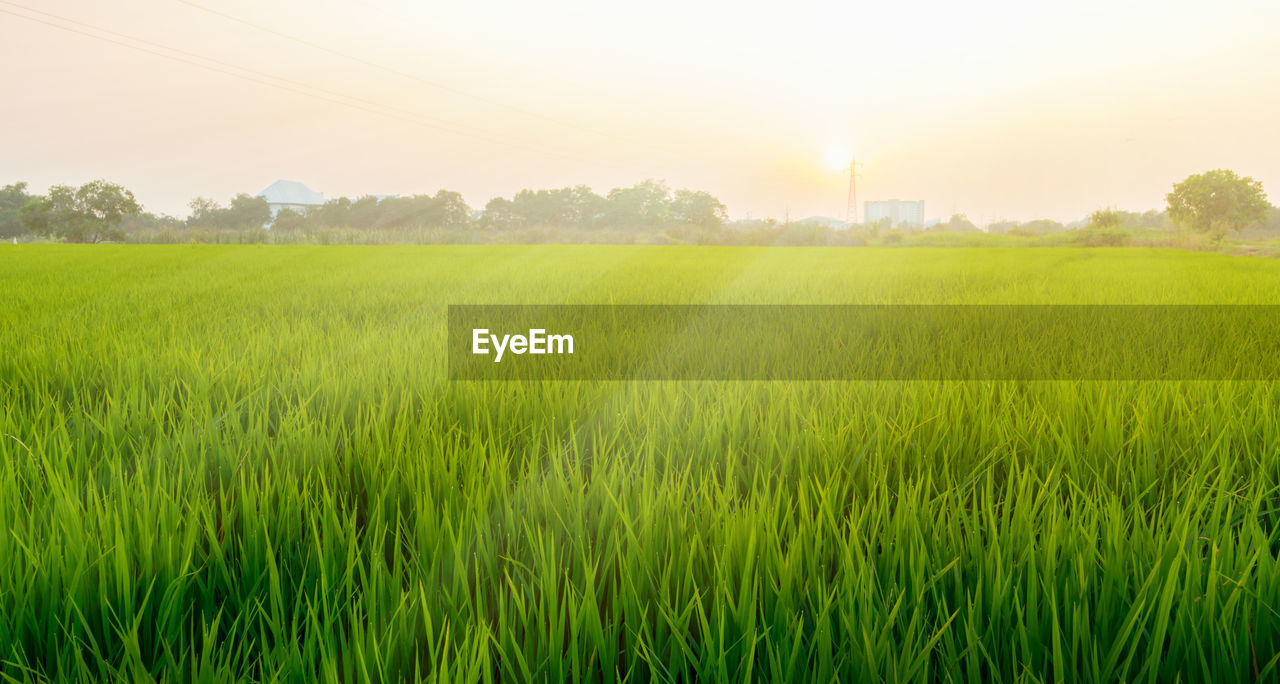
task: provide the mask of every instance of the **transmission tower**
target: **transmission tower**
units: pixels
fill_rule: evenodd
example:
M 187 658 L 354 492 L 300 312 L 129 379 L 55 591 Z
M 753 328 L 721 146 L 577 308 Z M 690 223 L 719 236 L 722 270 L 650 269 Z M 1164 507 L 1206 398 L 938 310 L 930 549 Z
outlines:
M 858 215 L 856 185 L 856 163 L 852 157 L 850 161 L 849 172 L 850 176 L 846 214 L 846 220 L 850 223 L 851 227 L 857 224 Z

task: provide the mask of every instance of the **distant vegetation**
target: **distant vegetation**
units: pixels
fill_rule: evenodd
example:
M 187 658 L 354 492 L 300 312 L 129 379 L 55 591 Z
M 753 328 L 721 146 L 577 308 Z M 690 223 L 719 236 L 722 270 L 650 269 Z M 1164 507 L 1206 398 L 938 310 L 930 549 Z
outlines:
M 39 236 L 55 238 L 69 242 L 90 243 L 124 240 L 124 218 L 143 214 L 142 209 L 131 192 L 115 184 L 100 180 L 76 188 L 60 185 L 52 186 L 46 196 L 26 196 L 25 183 L 7 186 L 0 193 L 6 202 L 21 202 L 16 213 L 20 230 Z M 0 213 L 6 222 L 12 214 L 13 206 L 0 207 Z
M 1178 223 L 1210 236 L 1219 243 L 1228 233 L 1236 233 L 1275 218 L 1275 208 L 1268 203 L 1260 182 L 1250 178 L 1242 178 L 1228 170 L 1215 170 L 1192 176 L 1174 186 L 1174 190 L 1167 195 L 1170 217 Z
M 1280 253 L 1280 210 L 1270 205 L 1259 181 L 1225 170 L 1196 174 L 1173 186 L 1165 209 L 1134 213 L 1105 207 L 1070 225 L 1047 219 L 995 222 L 981 228 L 962 213 L 924 227 L 891 224 L 887 221 L 850 226 L 836 219 L 816 218 L 781 223 L 775 219 L 728 221 L 726 206 L 707 192 L 671 188 L 655 179 L 600 194 L 585 186 L 520 191 L 510 198 L 494 197 L 480 211 L 470 208 L 459 193 L 448 191 L 402 197 L 337 198 L 305 211 L 285 208 L 274 214 L 264 198 L 239 193 L 224 206 L 209 198 L 193 199 L 187 220 L 145 212 L 127 189 L 102 180 L 79 187 L 54 186 L 45 197 L 28 194 L 26 182 L 0 188 L 0 238 L 49 239 L 69 242 L 339 244 L 568 243 L 635 244 L 894 246 L 1155 246 L 1201 249 L 1221 249 L 1229 236 L 1245 244 L 1226 242 L 1228 248 Z

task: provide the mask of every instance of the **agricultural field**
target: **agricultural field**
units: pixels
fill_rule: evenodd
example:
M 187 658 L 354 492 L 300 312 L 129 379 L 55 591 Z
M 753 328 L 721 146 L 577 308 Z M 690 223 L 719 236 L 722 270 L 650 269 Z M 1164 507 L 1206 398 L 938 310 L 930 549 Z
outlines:
M 445 377 L 446 305 L 564 303 L 1269 304 L 1280 302 L 1280 260 L 1149 249 L 496 246 L 389 247 L 0 245 L 0 665 L 5 680 L 538 681 L 1273 681 L 1280 677 L 1280 389 L 1277 381 L 461 382 Z

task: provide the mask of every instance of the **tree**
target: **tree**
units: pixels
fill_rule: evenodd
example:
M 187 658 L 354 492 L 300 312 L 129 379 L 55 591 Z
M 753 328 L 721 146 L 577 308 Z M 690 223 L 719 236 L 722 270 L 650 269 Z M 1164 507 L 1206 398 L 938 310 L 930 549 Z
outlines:
M 52 202 L 46 197 L 33 197 L 22 206 L 18 214 L 19 220 L 24 230 L 31 234 L 44 236 L 52 234 L 51 224 Z
M 606 211 L 606 200 L 586 185 L 579 185 L 572 188 L 567 188 L 568 200 L 572 208 L 571 212 L 572 220 L 577 226 L 584 227 L 595 226 Z
M 142 232 L 152 232 L 171 231 L 184 227 L 184 221 L 168 215 L 158 215 L 147 212 L 143 212 L 138 214 L 125 216 L 122 220 L 119 227 L 122 232 L 127 235 Z
M 266 199 L 259 196 L 252 196 L 242 193 L 233 197 L 225 214 L 226 227 L 243 228 L 259 228 L 271 221 L 271 210 Z
M 191 213 L 187 222 L 188 226 L 224 229 L 259 228 L 271 221 L 271 211 L 266 199 L 262 197 L 239 193 L 231 199 L 229 206 L 222 207 L 212 200 L 198 197 L 189 203 Z
M 26 192 L 27 182 L 20 182 L 0 188 L 0 238 L 12 238 L 23 234 L 27 232 L 22 223 L 19 215 L 23 206 L 33 198 Z
M 725 205 L 708 193 L 700 191 L 678 190 L 671 203 L 671 212 L 673 220 L 677 222 L 711 228 L 719 228 L 727 218 L 727 211 Z
M 1113 231 L 1121 229 L 1123 225 L 1123 217 L 1120 211 L 1109 208 L 1105 208 L 1094 211 L 1090 214 L 1088 224 L 1088 229 L 1102 231 Z
M 430 217 L 435 227 L 455 229 L 465 227 L 470 219 L 471 211 L 460 193 L 452 191 L 438 190 L 432 201 L 434 206 Z
M 352 227 L 373 227 L 387 229 L 416 229 L 440 227 L 445 219 L 443 206 L 430 195 L 420 194 L 411 196 L 388 198 L 378 202 L 375 198 L 362 198 L 351 205 Z M 374 204 L 368 204 L 368 200 L 374 200 Z
M 96 180 L 74 189 L 68 186 L 52 186 L 47 197 L 29 201 L 19 213 L 23 224 L 33 234 L 57 237 L 68 242 L 83 243 L 97 243 L 105 240 L 124 239 L 120 226 L 124 217 L 141 213 L 141 208 L 131 192 L 116 184 L 101 180 Z
M 333 223 L 330 227 L 344 227 L 356 229 L 367 230 L 378 228 L 386 228 L 388 209 L 396 205 L 400 198 L 391 198 L 381 201 L 376 197 L 367 195 L 351 201 L 343 197 L 337 207 L 346 206 L 345 223 Z
M 206 227 L 214 227 L 213 225 L 219 212 L 222 211 L 221 207 L 213 200 L 201 197 L 197 197 L 188 204 L 191 212 L 187 220 L 187 225 L 191 227 L 205 226 Z
M 523 225 L 546 227 L 562 227 L 571 221 L 571 207 L 566 194 L 558 190 L 534 190 L 524 189 L 515 194 L 511 202 L 511 209 Z
M 504 200 L 486 207 L 486 211 L 497 210 L 486 223 L 493 226 L 503 222 L 529 227 L 586 227 L 594 224 L 603 213 L 605 200 L 584 185 L 548 190 L 521 190 L 509 202 Z
M 608 193 L 607 219 L 612 226 L 620 228 L 653 227 L 664 225 L 670 219 L 670 189 L 661 181 L 647 180 L 629 188 L 615 188 Z
M 1053 233 L 1065 230 L 1065 226 L 1059 222 L 1049 219 L 1036 219 L 1019 224 L 1016 230 L 1024 234 L 1031 235 L 1036 235 Z
M 303 214 L 291 208 L 286 207 L 279 210 L 276 215 L 271 229 L 278 231 L 294 231 L 303 229 L 306 223 L 306 219 Z
M 1280 207 L 1272 207 L 1269 212 L 1269 216 L 1263 228 L 1267 235 L 1274 236 L 1280 233 Z
M 484 227 L 496 230 L 506 230 L 518 228 L 521 222 L 520 217 L 516 214 L 513 201 L 500 197 L 495 197 L 487 203 L 481 215 L 481 222 Z
M 929 232 L 941 232 L 945 231 L 958 232 L 979 232 L 979 228 L 963 214 L 953 214 L 947 222 L 941 222 L 925 229 Z
M 322 205 L 311 210 L 307 215 L 308 223 L 318 228 L 345 228 L 351 224 L 350 213 L 352 201 L 345 197 L 336 198 L 329 200 Z
M 1248 177 L 1241 177 L 1229 170 L 1219 169 L 1190 176 L 1182 182 L 1175 185 L 1167 197 L 1169 218 L 1181 226 L 1210 235 L 1216 241 L 1221 241 L 1228 232 L 1238 232 L 1267 220 L 1270 207 L 1260 182 Z
M 1149 210 L 1143 213 L 1124 211 L 1118 211 L 1124 225 L 1136 229 L 1168 231 L 1168 215 L 1163 211 Z

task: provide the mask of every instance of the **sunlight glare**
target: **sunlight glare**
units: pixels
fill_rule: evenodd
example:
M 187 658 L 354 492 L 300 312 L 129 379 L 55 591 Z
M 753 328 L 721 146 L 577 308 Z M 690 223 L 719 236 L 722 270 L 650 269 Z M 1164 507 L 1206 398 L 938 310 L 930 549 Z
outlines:
M 839 147 L 830 147 L 826 154 L 826 161 L 828 168 L 832 171 L 838 171 L 846 169 L 850 166 L 852 158 L 851 153 L 846 149 Z

